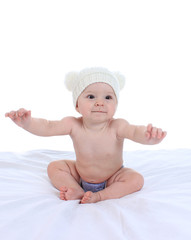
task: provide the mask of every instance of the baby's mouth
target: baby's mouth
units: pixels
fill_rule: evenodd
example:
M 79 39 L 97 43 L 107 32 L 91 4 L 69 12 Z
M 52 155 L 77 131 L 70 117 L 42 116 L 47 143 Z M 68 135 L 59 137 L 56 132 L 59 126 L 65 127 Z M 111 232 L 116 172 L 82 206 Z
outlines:
M 96 111 L 91 111 L 94 113 L 106 113 L 106 111 L 98 110 Z

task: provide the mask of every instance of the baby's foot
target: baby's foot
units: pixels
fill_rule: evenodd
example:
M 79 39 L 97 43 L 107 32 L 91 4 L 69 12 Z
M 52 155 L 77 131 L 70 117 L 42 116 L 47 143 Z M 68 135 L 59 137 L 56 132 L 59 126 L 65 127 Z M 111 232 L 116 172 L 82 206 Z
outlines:
M 81 203 L 83 204 L 88 203 L 95 203 L 102 200 L 101 199 L 99 192 L 94 193 L 90 191 L 89 191 L 87 192 L 86 192 L 81 200 L 80 204 Z
M 74 200 L 81 199 L 84 194 L 84 192 L 82 191 L 77 190 L 79 189 L 72 188 L 62 187 L 60 190 L 60 199 L 63 200 Z

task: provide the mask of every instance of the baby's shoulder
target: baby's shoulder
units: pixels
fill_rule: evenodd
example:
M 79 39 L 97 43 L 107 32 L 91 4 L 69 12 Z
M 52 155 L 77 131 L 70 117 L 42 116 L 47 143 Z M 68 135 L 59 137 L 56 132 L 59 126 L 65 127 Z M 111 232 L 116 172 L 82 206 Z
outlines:
M 124 119 L 120 118 L 116 119 L 114 119 L 111 121 L 111 125 L 115 127 L 121 127 L 119 126 L 124 125 L 128 124 L 128 121 Z
M 69 116 L 65 118 L 68 120 L 66 121 L 69 121 L 73 127 L 81 127 L 82 125 L 82 117 L 77 117 Z
M 111 130 L 112 128 L 115 132 L 116 130 L 116 133 L 121 129 L 125 128 L 129 123 L 124 119 L 120 118 L 116 119 L 113 119 L 110 124 Z
M 72 116 L 68 116 L 63 118 L 62 118 L 61 122 L 63 125 L 67 125 L 68 127 L 68 125 L 72 127 L 73 126 L 77 125 L 79 121 L 78 118 Z
M 63 126 L 63 127 L 68 129 L 69 133 L 71 134 L 79 130 L 79 129 L 81 125 L 81 123 L 79 122 L 81 122 L 80 118 L 78 118 L 71 116 L 66 116 L 68 117 L 64 117 L 61 121 L 61 126 Z

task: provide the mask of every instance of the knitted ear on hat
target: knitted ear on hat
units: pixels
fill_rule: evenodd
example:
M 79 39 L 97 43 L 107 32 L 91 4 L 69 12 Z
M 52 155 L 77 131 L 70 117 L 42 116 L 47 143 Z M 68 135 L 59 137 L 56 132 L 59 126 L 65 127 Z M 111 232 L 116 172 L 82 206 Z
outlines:
M 113 73 L 117 79 L 119 84 L 120 90 L 124 88 L 125 84 L 125 77 L 119 72 L 113 72 Z
M 66 87 L 69 91 L 73 91 L 78 77 L 79 73 L 74 71 L 70 72 L 65 76 L 65 83 Z

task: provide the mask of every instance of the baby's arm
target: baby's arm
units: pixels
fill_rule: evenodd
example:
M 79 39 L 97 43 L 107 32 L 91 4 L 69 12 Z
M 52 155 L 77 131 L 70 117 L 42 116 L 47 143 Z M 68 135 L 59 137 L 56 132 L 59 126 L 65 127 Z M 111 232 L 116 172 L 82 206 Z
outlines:
M 148 126 L 136 126 L 135 128 L 134 137 L 134 141 L 144 144 L 146 144 L 151 145 L 160 143 L 166 136 L 167 134 L 167 132 L 163 131 L 161 128 L 153 127 L 152 124 L 148 124 Z
M 62 120 L 58 121 L 51 121 L 44 119 L 31 117 L 31 111 L 26 110 L 22 108 L 17 111 L 12 111 L 8 113 L 5 114 L 5 117 L 9 117 L 14 123 L 33 134 L 40 136 L 49 136 L 62 135 L 66 135 L 70 134 L 71 131 L 74 118 L 70 117 L 63 118 Z
M 148 124 L 148 126 L 144 126 L 132 125 L 128 123 L 128 122 L 124 120 L 120 120 L 120 124 L 118 125 L 118 129 L 117 133 L 119 138 L 127 138 L 131 140 L 142 144 L 146 144 L 151 145 L 160 143 L 165 137 L 167 134 L 166 132 L 159 128 L 153 127 L 152 124 Z

